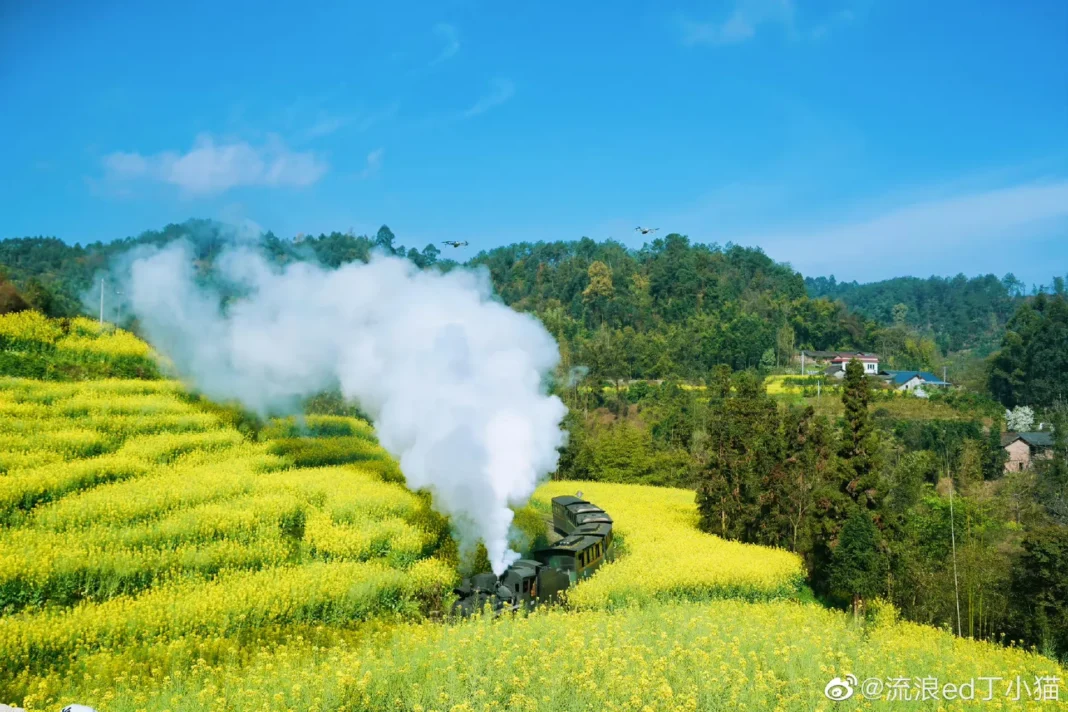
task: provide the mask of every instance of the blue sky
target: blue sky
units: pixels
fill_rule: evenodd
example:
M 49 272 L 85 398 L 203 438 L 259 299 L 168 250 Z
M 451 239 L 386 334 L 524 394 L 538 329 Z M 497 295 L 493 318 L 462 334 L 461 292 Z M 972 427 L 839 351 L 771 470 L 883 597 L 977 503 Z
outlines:
M 1068 271 L 1068 3 L 1049 1 L 736 0 L 670 3 L 315 2 L 41 3 L 3 3 L 0 13 L 0 126 L 5 146 L 0 164 L 0 237 L 47 234 L 73 241 L 107 240 L 195 217 L 251 221 L 284 236 L 337 229 L 370 232 L 387 222 L 405 246 L 458 238 L 472 242 L 466 253 L 513 241 L 611 237 L 639 247 L 635 225 L 656 226 L 700 241 L 754 245 L 805 273 L 865 281 L 893 276 L 1012 271 L 1031 284 Z

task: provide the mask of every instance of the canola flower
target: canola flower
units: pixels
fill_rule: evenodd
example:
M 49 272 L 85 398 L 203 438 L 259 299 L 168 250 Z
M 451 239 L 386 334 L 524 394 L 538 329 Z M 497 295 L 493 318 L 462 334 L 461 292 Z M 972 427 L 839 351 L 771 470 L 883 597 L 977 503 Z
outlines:
M 824 686 L 835 676 L 936 678 L 947 683 L 992 675 L 1004 678 L 1064 677 L 1064 668 L 1037 654 L 966 640 L 929 628 L 900 624 L 857 626 L 847 614 L 793 601 L 754 603 L 722 599 L 699 603 L 673 602 L 615 611 L 570 611 L 558 608 L 498 620 L 483 618 L 446 625 L 430 622 L 368 625 L 354 630 L 322 625 L 297 625 L 267 629 L 254 646 L 237 636 L 188 636 L 152 645 L 104 649 L 83 658 L 73 679 L 54 672 L 41 676 L 24 702 L 33 711 L 74 698 L 113 712 L 173 710 L 546 710 L 573 712 L 590 710 L 665 711 L 686 710 L 825 711 L 848 708 L 825 697 Z M 1062 709 L 1062 702 L 1017 702 L 1004 695 L 988 702 L 851 700 L 849 708 L 880 710 L 913 709 L 928 711 Z
M 519 616 L 448 623 L 426 618 L 447 606 L 457 567 L 442 518 L 430 511 L 426 498 L 403 489 L 398 465 L 380 449 L 369 423 L 333 415 L 272 421 L 251 438 L 226 409 L 190 396 L 174 381 L 127 379 L 66 382 L 0 377 L 0 702 L 51 712 L 75 700 L 108 711 L 161 710 L 565 710 L 835 710 L 822 689 L 834 676 L 934 676 L 949 683 L 983 675 L 1068 678 L 1063 667 L 1034 653 L 977 642 L 884 615 L 861 627 L 846 614 L 793 600 L 802 581 L 800 561 L 788 552 L 729 542 L 698 532 L 692 491 L 596 483 L 552 482 L 537 490 L 533 507 L 517 512 L 516 523 L 531 537 L 552 496 L 578 490 L 613 514 L 621 555 L 571 591 L 566 605 Z M 62 323 L 25 313 L 0 317 L 0 357 L 48 354 L 64 364 L 114 365 L 150 356 L 148 346 L 85 318 Z M 998 699 L 988 702 L 906 703 L 912 710 L 1063 708 Z M 853 700 L 858 709 L 901 709 L 901 704 Z
M 569 604 L 582 609 L 611 608 L 660 600 L 699 600 L 728 597 L 750 600 L 766 600 L 796 595 L 805 578 L 800 557 L 786 551 L 728 541 L 696 529 L 697 513 L 692 490 L 589 482 L 553 481 L 536 490 L 534 501 L 545 509 L 552 497 L 582 491 L 584 497 L 606 510 L 614 519 L 614 529 L 624 550 L 617 560 L 602 567 L 568 594 Z
M 0 316 L 0 364 L 8 373 L 52 380 L 65 380 L 118 375 L 137 378 L 158 378 L 157 358 L 148 345 L 129 332 L 82 317 L 58 320 L 48 318 L 33 310 Z
M 371 618 L 398 619 L 440 609 L 456 575 L 455 561 L 434 558 L 444 533 L 444 521 L 429 511 L 427 500 L 396 484 L 397 467 L 381 449 L 367 422 L 338 416 L 311 416 L 300 423 L 270 422 L 258 438 L 234 430 L 226 412 L 187 395 L 174 382 L 109 380 L 74 382 L 5 378 L 0 379 L 0 692 L 1 702 L 40 688 L 39 674 L 121 648 L 226 635 L 257 637 L 272 627 L 311 624 L 347 625 Z M 301 467 L 297 460 L 330 460 L 347 449 L 361 461 L 339 466 Z

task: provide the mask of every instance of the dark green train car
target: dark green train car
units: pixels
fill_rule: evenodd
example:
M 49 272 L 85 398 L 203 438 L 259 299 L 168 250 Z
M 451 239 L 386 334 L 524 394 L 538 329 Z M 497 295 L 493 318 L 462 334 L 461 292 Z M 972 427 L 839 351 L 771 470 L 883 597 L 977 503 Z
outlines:
M 454 592 L 458 597 L 452 613 L 464 616 L 470 615 L 488 606 L 496 614 L 532 607 L 539 601 L 555 601 L 564 590 L 590 575 L 605 561 L 611 560 L 613 553 L 613 521 L 602 509 L 578 497 L 564 496 L 552 499 L 553 525 L 564 537 L 550 546 L 535 551 L 532 559 L 519 559 L 498 578 L 491 573 L 478 574 L 465 580 Z
M 453 591 L 460 599 L 453 605 L 453 614 L 470 615 L 487 605 L 494 614 L 533 607 L 535 601 L 556 602 L 561 592 L 570 586 L 571 581 L 566 573 L 547 567 L 541 562 L 528 559 L 519 559 L 499 578 L 490 573 L 477 574 L 466 581 Z
M 580 532 L 583 525 L 604 524 L 611 526 L 613 520 L 603 509 L 587 501 L 575 496 L 560 496 L 552 499 L 553 519 L 554 526 L 561 534 L 572 535 Z
M 566 573 L 571 584 L 589 576 L 607 559 L 609 553 L 610 537 L 606 541 L 606 537 L 579 533 L 560 540 L 550 546 L 534 552 L 535 559 L 552 569 Z

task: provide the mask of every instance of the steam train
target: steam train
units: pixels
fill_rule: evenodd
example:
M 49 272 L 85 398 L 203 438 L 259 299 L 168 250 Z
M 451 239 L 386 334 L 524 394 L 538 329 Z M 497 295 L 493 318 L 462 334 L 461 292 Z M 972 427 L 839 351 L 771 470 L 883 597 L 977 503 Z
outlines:
M 454 592 L 458 597 L 452 608 L 453 615 L 468 616 L 487 607 L 495 614 L 532 608 L 540 603 L 558 601 L 561 592 L 590 575 L 613 554 L 613 521 L 603 509 L 581 498 L 580 491 L 577 496 L 560 496 L 552 499 L 552 526 L 563 537 L 550 545 L 533 551 L 532 559 L 518 559 L 499 578 L 491 573 L 478 574 L 465 580 Z

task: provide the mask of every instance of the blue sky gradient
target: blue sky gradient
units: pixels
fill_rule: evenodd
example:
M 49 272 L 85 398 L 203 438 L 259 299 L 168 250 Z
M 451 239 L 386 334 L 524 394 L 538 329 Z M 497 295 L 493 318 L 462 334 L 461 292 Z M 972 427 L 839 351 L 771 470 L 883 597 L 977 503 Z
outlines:
M 42 3 L 4 3 L 0 12 L 0 126 L 5 146 L 0 167 L 0 237 L 46 234 L 80 242 L 114 239 L 192 217 L 254 222 L 283 236 L 347 229 L 370 233 L 386 222 L 406 246 L 449 239 L 470 240 L 468 253 L 519 240 L 609 238 L 640 247 L 639 224 L 687 234 L 695 241 L 757 245 L 805 273 L 866 281 L 904 274 L 1013 273 L 1031 284 L 1068 271 L 1068 4 L 1056 0 L 1009 3 L 988 1 L 788 0 L 658 3 L 318 2 Z

